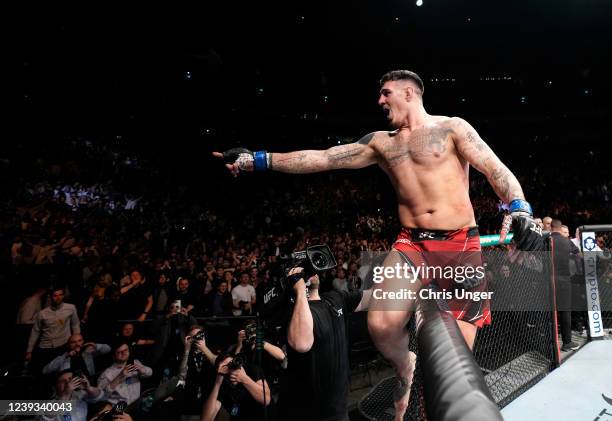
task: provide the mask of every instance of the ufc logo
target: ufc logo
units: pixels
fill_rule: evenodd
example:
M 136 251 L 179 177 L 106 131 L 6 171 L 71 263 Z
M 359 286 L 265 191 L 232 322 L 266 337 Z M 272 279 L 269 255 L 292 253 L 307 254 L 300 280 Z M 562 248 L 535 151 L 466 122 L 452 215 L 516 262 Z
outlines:
M 530 225 L 530 230 L 534 231 L 536 233 L 541 236 L 543 235 L 542 228 L 534 222 L 531 222 Z

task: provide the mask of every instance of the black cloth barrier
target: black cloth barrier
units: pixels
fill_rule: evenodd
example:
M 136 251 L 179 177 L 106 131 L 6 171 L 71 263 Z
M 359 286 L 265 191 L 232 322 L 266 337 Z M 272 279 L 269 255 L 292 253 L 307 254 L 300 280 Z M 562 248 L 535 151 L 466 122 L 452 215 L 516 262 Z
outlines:
M 481 371 L 465 342 L 456 322 L 450 314 L 425 307 L 418 327 L 419 345 L 419 354 L 422 364 L 425 400 L 428 419 L 432 421 L 482 421 L 503 420 L 497 406 L 493 401 Z

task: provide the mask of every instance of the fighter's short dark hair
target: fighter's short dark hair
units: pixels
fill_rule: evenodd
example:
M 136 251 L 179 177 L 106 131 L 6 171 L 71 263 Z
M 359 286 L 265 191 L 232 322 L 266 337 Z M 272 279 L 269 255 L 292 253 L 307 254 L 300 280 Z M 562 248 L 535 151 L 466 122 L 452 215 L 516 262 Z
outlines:
M 562 221 L 558 219 L 553 219 L 551 222 L 551 228 L 560 229 L 561 229 L 562 225 Z
M 422 96 L 424 92 L 424 84 L 422 80 L 419 75 L 414 72 L 407 70 L 393 70 L 383 75 L 380 81 L 381 88 L 386 82 L 391 81 L 405 80 L 409 80 L 416 84 L 420 91 L 419 94 Z

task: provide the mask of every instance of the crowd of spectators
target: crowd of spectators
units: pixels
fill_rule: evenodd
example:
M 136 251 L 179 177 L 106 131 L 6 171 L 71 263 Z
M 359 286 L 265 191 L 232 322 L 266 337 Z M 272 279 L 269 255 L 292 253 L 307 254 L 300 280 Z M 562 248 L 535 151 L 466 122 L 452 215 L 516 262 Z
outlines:
M 293 178 L 283 187 L 278 180 L 267 190 L 248 193 L 251 185 L 241 186 L 243 198 L 204 193 L 204 201 L 188 186 L 163 184 L 167 174 L 133 152 L 125 152 L 120 141 L 106 144 L 79 139 L 61 144 L 64 151 L 52 160 L 39 157 L 16 182 L 20 185 L 6 190 L 1 219 L 5 300 L 12 301 L 2 315 L 17 318 L 13 362 L 27 360 L 26 371 L 36 378 L 46 378 L 33 393 L 33 398 L 74 396 L 97 410 L 124 400 L 131 405 L 145 391 L 183 374 L 184 354 L 196 348 L 203 357 L 192 371 L 203 377 L 213 374 L 208 385 L 185 389 L 190 410 L 197 414 L 213 386 L 215 357 L 253 346 L 245 332 L 245 320 L 258 313 L 265 287 L 281 275 L 281 263 L 292 251 L 304 249 L 307 244 L 330 244 L 339 265 L 325 274 L 320 288 L 349 291 L 363 288 L 365 274 L 360 272 L 360 256 L 363 251 L 388 251 L 399 228 L 391 193 L 380 186 L 389 183 L 380 176 L 360 177 L 345 172 L 318 176 L 300 185 Z M 610 222 L 610 180 L 597 180 L 596 184 L 576 185 L 569 194 L 568 186 L 551 184 L 545 168 L 517 172 L 534 207 L 569 222 L 570 232 L 580 223 Z M 471 192 L 481 234 L 497 233 L 504 210 L 482 177 L 472 177 Z M 267 354 L 272 357 L 265 377 L 274 394 L 283 358 L 278 330 L 266 331 Z M 236 377 L 236 382 L 262 379 L 262 373 L 250 369 Z M 546 202 L 537 193 L 543 185 L 555 199 Z M 207 337 L 192 344 L 191 339 L 203 327 Z

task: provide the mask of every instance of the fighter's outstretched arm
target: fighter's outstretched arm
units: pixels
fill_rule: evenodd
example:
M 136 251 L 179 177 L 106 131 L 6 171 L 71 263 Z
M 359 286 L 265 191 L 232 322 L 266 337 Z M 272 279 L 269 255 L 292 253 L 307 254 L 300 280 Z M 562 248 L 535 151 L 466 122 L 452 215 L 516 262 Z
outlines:
M 223 153 L 216 152 L 212 154 L 226 160 L 226 166 L 235 176 L 241 171 L 250 171 L 264 169 L 270 169 L 281 172 L 292 173 L 311 173 L 337 169 L 358 169 L 377 163 L 376 152 L 369 144 L 377 133 L 373 132 L 363 137 L 358 141 L 354 143 L 336 146 L 330 148 L 326 150 L 306 150 L 284 153 L 268 153 L 264 151 L 254 152 L 244 149 L 232 149 Z
M 473 127 L 463 119 L 457 118 L 453 118 L 454 127 L 454 142 L 457 149 L 464 158 L 475 168 L 480 172 L 484 174 L 499 198 L 506 203 L 510 203 L 515 199 L 523 200 L 525 199 L 523 191 L 519 182 L 513 174 L 501 161 L 486 143 L 482 139 Z

